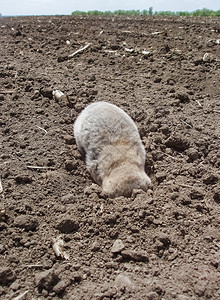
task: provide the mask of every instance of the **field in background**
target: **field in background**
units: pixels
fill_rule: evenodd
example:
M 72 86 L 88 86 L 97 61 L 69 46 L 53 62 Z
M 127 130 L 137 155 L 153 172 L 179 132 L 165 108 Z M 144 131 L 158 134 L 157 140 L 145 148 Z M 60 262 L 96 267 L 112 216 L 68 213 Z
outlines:
M 111 12 L 113 11 L 101 11 L 95 10 L 86 12 L 82 11 L 76 11 L 72 12 L 72 15 L 118 15 L 137 16 L 141 15 L 145 16 L 159 16 L 157 15 L 166 16 L 212 16 L 210 17 L 220 16 L 220 10 L 215 11 L 208 9 L 205 8 L 200 10 L 199 9 L 192 12 L 184 11 L 173 12 L 171 11 L 157 11 L 153 12 L 153 8 L 151 7 L 150 6 L 149 10 L 118 10 Z
M 220 113 L 220 38 L 218 17 L 199 17 L 125 16 L 121 17 L 77 15 L 73 16 L 25 17 L 0 18 L 0 140 L 1 144 L 0 159 L 2 190 L 0 189 L 0 300 L 45 300 L 163 300 L 220 300 L 220 173 L 219 121 Z M 102 100 L 111 102 L 124 109 L 137 124 L 146 152 L 146 170 L 154 186 L 146 193 L 135 190 L 131 198 L 120 197 L 115 200 L 105 197 L 91 179 L 86 169 L 85 162 L 76 148 L 73 132 L 73 123 L 83 108 L 90 103 Z M 66 95 L 54 100 L 53 91 L 58 89 Z M 58 242 L 64 255 L 58 255 L 54 249 Z

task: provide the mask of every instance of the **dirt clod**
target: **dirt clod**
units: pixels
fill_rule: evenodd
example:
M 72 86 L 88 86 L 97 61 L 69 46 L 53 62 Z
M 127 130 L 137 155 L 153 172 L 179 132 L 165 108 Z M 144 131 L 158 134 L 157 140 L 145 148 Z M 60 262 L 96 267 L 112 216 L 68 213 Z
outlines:
M 27 215 L 18 215 L 14 220 L 14 224 L 17 228 L 18 227 L 25 229 L 27 231 L 32 231 L 36 230 L 39 224 L 37 219 L 34 217 Z
M 32 183 L 33 179 L 30 175 L 24 174 L 20 174 L 22 175 L 17 175 L 15 178 L 16 183 L 19 184 L 27 184 Z
M 53 269 L 50 269 L 45 271 L 37 273 L 35 277 L 35 281 L 36 285 L 39 289 L 40 290 L 45 289 L 49 291 L 52 290 L 53 287 L 56 286 L 59 281 L 59 278 L 55 273 Z
M 53 288 L 53 291 L 57 294 L 62 294 L 68 286 L 70 283 L 68 280 L 63 280 L 59 281 Z
M 122 257 L 126 259 L 130 259 L 136 261 L 148 262 L 149 258 L 148 259 L 148 254 L 146 252 L 142 251 L 127 250 L 123 250 L 121 253 Z
M 16 277 L 14 273 L 11 269 L 12 268 L 6 267 L 1 267 L 0 270 L 0 284 L 5 285 L 7 285 L 12 282 L 16 279 Z
M 63 216 L 56 226 L 56 228 L 62 232 L 63 233 L 71 233 L 75 231 L 79 228 L 79 225 L 77 221 L 72 218 L 74 217 L 70 216 L 65 216 L 64 218 Z
M 166 140 L 166 142 L 165 143 L 167 147 L 169 147 L 177 151 L 183 151 L 189 148 L 190 144 L 189 140 L 182 136 L 178 135 L 174 135 L 170 137 Z

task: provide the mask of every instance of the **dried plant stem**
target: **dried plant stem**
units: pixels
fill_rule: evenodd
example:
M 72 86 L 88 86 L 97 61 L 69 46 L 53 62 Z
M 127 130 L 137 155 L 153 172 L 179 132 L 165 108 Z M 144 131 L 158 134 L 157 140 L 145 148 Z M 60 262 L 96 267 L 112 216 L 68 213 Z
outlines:
M 36 127 L 40 129 L 45 132 L 46 135 L 47 133 L 47 131 L 43 128 L 37 125 Z
M 25 298 L 23 298 L 29 291 L 30 290 L 26 290 L 26 291 L 14 298 L 12 299 L 15 300 L 20 300 Z
M 91 46 L 91 43 L 88 43 L 87 45 L 82 48 L 79 49 L 73 53 L 69 55 L 68 54 L 68 58 L 72 58 L 73 57 L 79 53 L 82 52 L 90 46 Z
M 63 248 L 64 244 L 63 240 L 59 237 L 55 239 L 54 237 L 52 240 L 52 247 L 57 257 L 62 258 L 68 260 L 69 260 L 69 255 L 64 252 Z
M 3 193 L 3 188 L 1 180 L 1 176 L 0 178 L 0 194 Z
M 25 167 L 32 169 L 55 169 L 53 167 L 45 166 L 38 166 L 28 165 Z

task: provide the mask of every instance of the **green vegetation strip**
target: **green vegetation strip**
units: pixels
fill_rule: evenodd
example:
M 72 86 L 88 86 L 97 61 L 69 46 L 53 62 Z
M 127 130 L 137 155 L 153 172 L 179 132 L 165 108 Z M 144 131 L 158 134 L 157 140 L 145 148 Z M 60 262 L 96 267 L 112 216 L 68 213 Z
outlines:
M 157 11 L 153 12 L 153 8 L 151 7 L 150 6 L 149 10 L 142 10 L 144 11 L 136 10 L 126 10 L 106 11 L 99 11 L 97 10 L 85 12 L 83 11 L 76 11 L 72 12 L 72 15 L 116 15 L 135 16 L 144 15 L 151 16 L 155 15 L 156 16 L 158 15 L 165 16 L 209 16 L 213 17 L 220 16 L 220 10 L 215 11 L 204 8 L 200 10 L 199 9 L 192 12 L 182 11 L 177 12 L 165 11 Z

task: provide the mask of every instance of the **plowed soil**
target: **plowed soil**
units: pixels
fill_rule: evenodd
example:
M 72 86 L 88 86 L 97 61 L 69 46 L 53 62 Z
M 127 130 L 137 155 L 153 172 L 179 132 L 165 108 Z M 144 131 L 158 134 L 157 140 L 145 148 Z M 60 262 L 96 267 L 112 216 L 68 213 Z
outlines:
M 0 18 L 0 42 L 1 72 L 0 77 L 1 147 L 0 160 L 2 189 L 1 193 L 0 226 L 0 299 L 149 299 L 175 299 L 179 300 L 206 299 L 220 299 L 220 197 L 219 180 L 220 154 L 219 150 L 220 92 L 220 46 L 219 19 L 210 18 L 114 17 L 86 17 L 55 16 L 51 17 L 26 17 Z M 100 188 L 94 184 L 86 170 L 86 165 L 76 147 L 73 135 L 73 124 L 80 111 L 89 103 L 102 100 L 108 101 L 124 109 L 136 122 L 147 153 L 146 170 L 154 185 L 148 192 L 134 191 L 131 198 L 122 197 L 111 199 L 104 197 Z M 60 99 L 53 99 L 53 90 L 61 90 L 65 95 Z M 89 43 L 89 47 L 70 58 L 68 56 Z M 62 254 L 55 252 L 57 243 Z

